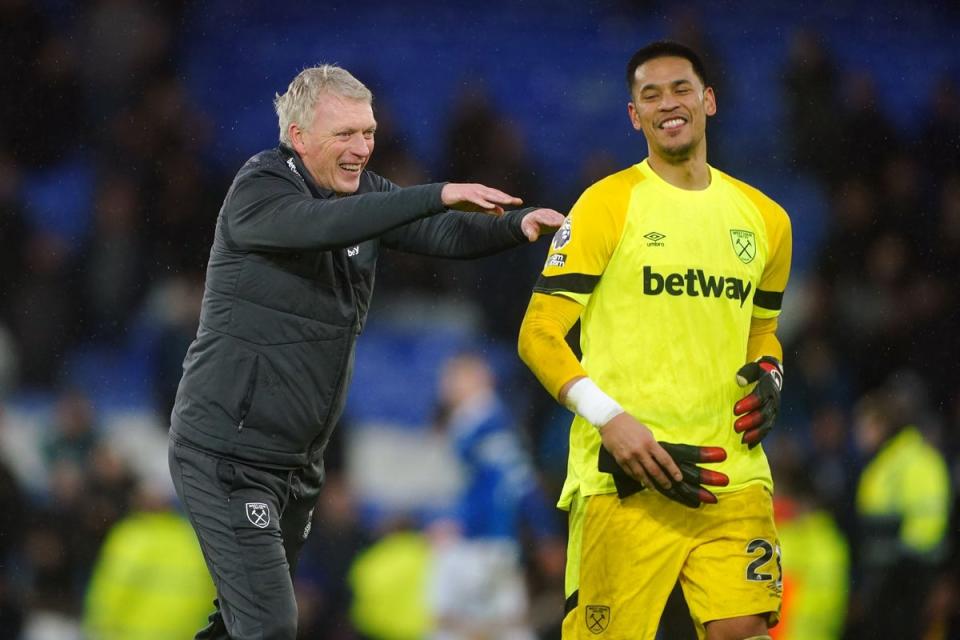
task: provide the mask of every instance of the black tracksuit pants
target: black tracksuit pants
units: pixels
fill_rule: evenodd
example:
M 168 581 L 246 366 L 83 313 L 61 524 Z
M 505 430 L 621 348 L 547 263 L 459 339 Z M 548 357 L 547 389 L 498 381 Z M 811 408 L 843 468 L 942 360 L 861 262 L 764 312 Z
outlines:
M 169 465 L 176 491 L 199 540 L 204 557 L 215 584 L 218 597 L 209 625 L 197 634 L 196 639 L 225 640 L 295 640 L 297 631 L 297 608 L 293 585 L 293 576 L 300 551 L 309 532 L 312 515 L 324 477 L 322 459 L 319 455 L 311 465 L 292 470 L 272 469 L 253 466 L 195 448 L 172 435 L 169 446 Z

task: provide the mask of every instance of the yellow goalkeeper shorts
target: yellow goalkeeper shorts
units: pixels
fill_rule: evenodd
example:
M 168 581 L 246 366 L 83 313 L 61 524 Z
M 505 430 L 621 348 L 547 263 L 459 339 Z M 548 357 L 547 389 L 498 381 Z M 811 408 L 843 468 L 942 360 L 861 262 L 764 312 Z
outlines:
M 719 494 L 719 503 L 691 509 L 649 490 L 636 493 L 621 501 L 616 494 L 577 496 L 571 505 L 566 584 L 568 611 L 563 623 L 563 638 L 654 639 L 663 609 L 678 577 L 700 638 L 705 638 L 704 623 L 714 620 L 751 615 L 766 615 L 770 626 L 778 621 L 782 590 L 779 542 L 773 518 L 772 496 L 766 489 L 756 484 L 739 491 Z

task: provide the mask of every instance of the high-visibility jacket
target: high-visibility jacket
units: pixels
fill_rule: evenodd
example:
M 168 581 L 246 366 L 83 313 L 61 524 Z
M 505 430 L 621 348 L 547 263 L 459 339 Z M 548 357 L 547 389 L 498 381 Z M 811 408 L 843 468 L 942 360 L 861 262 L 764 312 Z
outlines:
M 87 590 L 83 623 L 86 637 L 92 640 L 180 640 L 191 637 L 205 624 L 207 615 L 212 611 L 215 591 L 194 532 L 187 520 L 179 514 L 172 512 L 137 512 L 120 521 L 109 533 L 102 547 Z
M 846 540 L 833 519 L 825 510 L 814 510 L 792 518 L 778 518 L 777 525 L 781 545 L 784 591 L 780 623 L 771 631 L 775 640 L 838 640 L 843 632 L 849 585 L 849 548 Z
M 879 547 L 891 562 L 896 554 L 906 553 L 918 558 L 936 559 L 941 551 L 948 524 L 950 505 L 950 478 L 947 465 L 942 454 L 926 442 L 917 427 L 908 426 L 888 441 L 864 470 L 860 478 L 856 498 L 857 513 L 867 536 L 889 535 L 892 539 Z M 876 563 L 881 558 L 868 558 L 867 562 Z

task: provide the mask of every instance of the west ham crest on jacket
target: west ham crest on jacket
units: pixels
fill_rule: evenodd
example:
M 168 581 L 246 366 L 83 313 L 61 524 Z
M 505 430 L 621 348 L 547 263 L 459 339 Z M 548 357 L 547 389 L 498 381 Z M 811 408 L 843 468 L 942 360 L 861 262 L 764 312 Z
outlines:
M 270 522 L 270 516 L 269 507 L 266 503 L 258 502 L 249 502 L 245 504 L 245 510 L 247 519 L 255 526 L 262 529 L 267 527 Z

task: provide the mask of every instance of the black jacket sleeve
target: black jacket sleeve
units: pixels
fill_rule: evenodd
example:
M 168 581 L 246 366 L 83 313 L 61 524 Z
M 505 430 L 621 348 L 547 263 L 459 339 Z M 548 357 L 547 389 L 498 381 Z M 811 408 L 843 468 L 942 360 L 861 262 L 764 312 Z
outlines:
M 507 212 L 500 218 L 485 213 L 462 212 L 449 210 L 429 218 L 424 218 L 398 227 L 384 234 L 381 239 L 382 246 L 404 252 L 438 257 L 467 259 L 490 255 L 526 243 L 527 239 L 520 228 L 521 220 L 533 207 Z M 395 184 L 378 176 L 384 189 L 399 190 Z
M 303 191 L 292 176 L 265 168 L 239 177 L 227 196 L 221 213 L 226 239 L 237 248 L 251 251 L 326 250 L 351 246 L 378 236 L 394 227 L 445 211 L 441 199 L 442 183 L 341 197 L 315 198 Z

